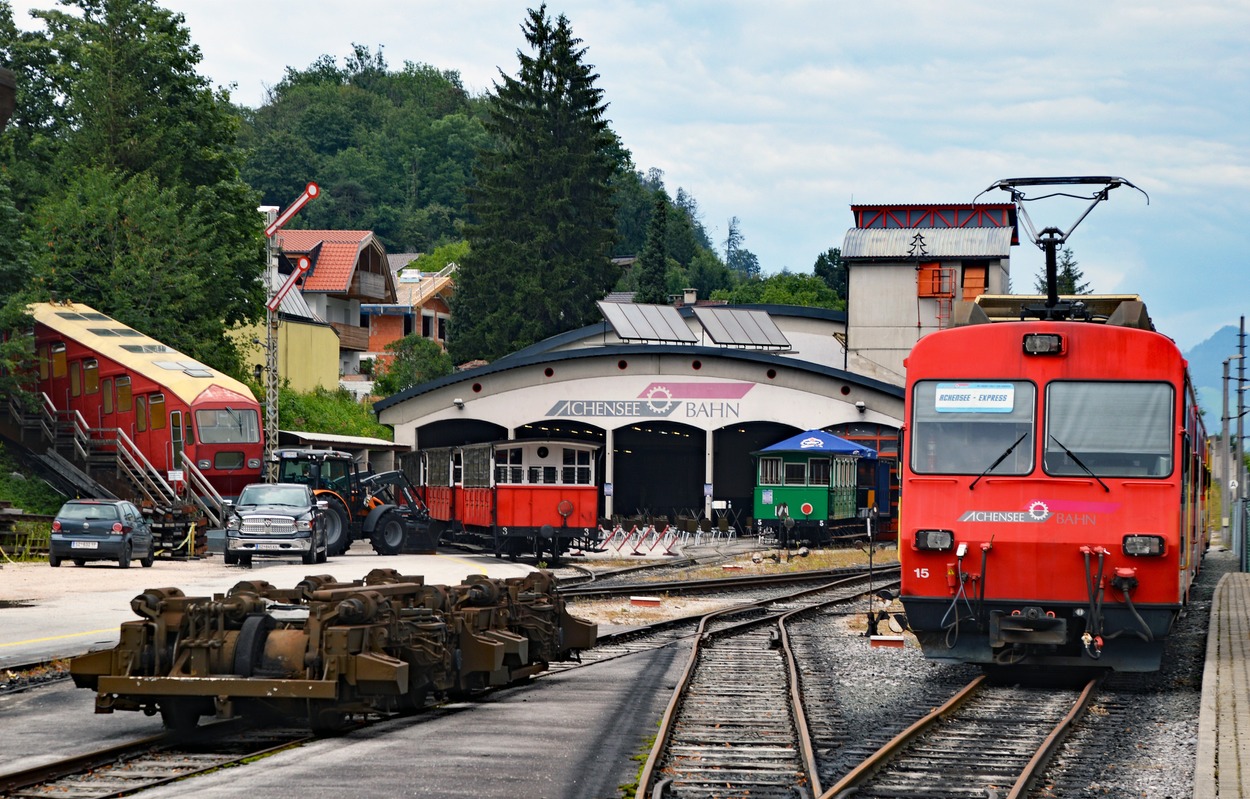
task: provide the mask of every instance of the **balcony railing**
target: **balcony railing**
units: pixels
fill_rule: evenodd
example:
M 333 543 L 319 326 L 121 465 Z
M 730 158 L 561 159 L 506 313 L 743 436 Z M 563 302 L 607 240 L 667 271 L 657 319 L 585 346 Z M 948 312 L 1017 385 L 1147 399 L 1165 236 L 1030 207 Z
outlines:
M 369 337 L 367 329 L 343 323 L 332 322 L 332 326 L 339 334 L 341 350 L 368 351 Z

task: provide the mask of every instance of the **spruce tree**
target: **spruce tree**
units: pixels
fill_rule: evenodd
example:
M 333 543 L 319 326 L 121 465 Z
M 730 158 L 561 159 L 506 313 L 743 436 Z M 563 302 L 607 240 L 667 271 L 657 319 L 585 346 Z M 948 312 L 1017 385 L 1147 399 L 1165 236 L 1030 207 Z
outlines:
M 598 76 L 584 60 L 585 50 L 563 14 L 553 21 L 544 6 L 530 12 L 521 29 L 534 54 L 517 53 L 521 66 L 516 78 L 501 72 L 502 82 L 488 99 L 486 127 L 494 143 L 480 155 L 476 186 L 470 196 L 471 222 L 464 227 L 471 251 L 460 265 L 449 334 L 449 350 L 458 362 L 479 358 L 494 359 L 562 331 L 583 326 L 599 318 L 595 303 L 612 287 L 617 275 L 608 257 L 615 234 L 610 182 L 615 166 L 616 139 L 608 127 L 602 90 L 594 86 Z
M 668 222 L 668 200 L 662 192 L 656 192 L 645 248 L 635 267 L 638 273 L 635 302 L 659 304 L 667 302 L 667 285 L 666 281 L 667 259 L 666 241 Z
M 1078 268 L 1078 263 L 1071 248 L 1064 248 L 1060 253 L 1056 266 L 1057 295 L 1079 295 L 1091 293 L 1089 282 L 1083 282 L 1083 272 Z M 1035 291 L 1040 294 L 1046 294 L 1047 290 L 1045 268 L 1035 279 Z

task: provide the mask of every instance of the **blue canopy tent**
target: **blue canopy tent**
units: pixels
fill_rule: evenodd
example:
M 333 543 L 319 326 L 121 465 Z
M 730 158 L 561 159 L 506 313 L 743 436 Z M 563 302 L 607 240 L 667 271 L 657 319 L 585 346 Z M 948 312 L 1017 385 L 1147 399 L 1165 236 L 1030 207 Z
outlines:
M 834 455 L 849 455 L 868 458 L 877 458 L 877 452 L 870 448 L 847 440 L 821 430 L 808 430 L 751 454 L 790 452 L 823 452 Z

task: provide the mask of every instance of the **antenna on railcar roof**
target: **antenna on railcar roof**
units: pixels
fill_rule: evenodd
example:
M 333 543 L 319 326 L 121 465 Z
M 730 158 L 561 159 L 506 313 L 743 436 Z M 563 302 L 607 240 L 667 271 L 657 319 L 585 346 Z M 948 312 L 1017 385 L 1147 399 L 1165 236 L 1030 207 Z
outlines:
M 1046 255 L 1047 300 L 1045 306 L 1024 306 L 1021 318 L 1030 316 L 1042 319 L 1058 320 L 1073 318 L 1089 319 L 1089 311 L 1083 304 L 1059 300 L 1057 292 L 1057 251 L 1098 203 L 1107 199 L 1110 191 L 1124 184 L 1142 193 L 1149 205 L 1149 197 L 1146 192 L 1122 177 L 1102 176 L 1081 176 L 1077 177 L 1046 177 L 1014 178 L 999 180 L 977 195 L 977 197 L 996 188 L 1009 192 L 1031 239 Z M 1066 232 L 1056 227 L 1048 227 L 1038 232 L 1027 213 L 1023 203 L 1051 198 L 1056 196 L 1090 200 L 1090 204 Z M 1090 196 L 1059 191 L 1034 197 L 1026 197 L 1020 187 L 1031 186 L 1068 186 L 1089 184 L 1102 186 Z

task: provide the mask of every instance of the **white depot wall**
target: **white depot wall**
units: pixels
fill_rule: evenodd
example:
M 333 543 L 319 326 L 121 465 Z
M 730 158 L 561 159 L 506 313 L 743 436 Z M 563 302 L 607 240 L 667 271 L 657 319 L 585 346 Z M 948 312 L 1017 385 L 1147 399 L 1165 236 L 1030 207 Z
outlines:
M 632 355 L 623 370 L 617 358 L 609 356 L 520 368 L 488 375 L 434 391 L 382 411 L 380 421 L 394 426 L 396 442 L 416 446 L 416 428 L 436 421 L 482 419 L 509 428 L 544 420 L 579 421 L 605 429 L 616 429 L 630 424 L 661 420 L 713 431 L 736 423 L 768 421 L 809 429 L 852 421 L 874 421 L 897 426 L 903 411 L 901 398 L 807 371 L 705 357 Z M 857 401 L 865 404 L 863 413 L 854 406 Z M 453 402 L 462 399 L 463 409 Z M 473 392 L 475 382 L 482 390 Z

